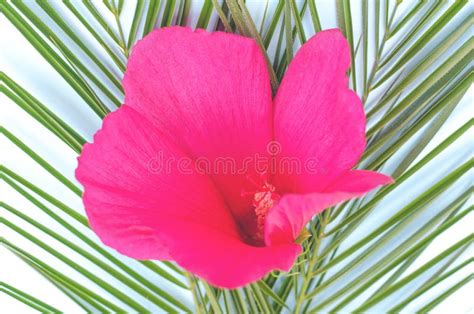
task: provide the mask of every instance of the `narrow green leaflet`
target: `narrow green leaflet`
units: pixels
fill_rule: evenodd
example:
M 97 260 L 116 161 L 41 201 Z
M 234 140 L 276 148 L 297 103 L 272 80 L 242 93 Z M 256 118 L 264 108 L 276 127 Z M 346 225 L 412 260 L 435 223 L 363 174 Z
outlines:
M 0 282 L 0 292 L 3 292 L 15 298 L 21 302 L 31 307 L 32 308 L 41 312 L 60 313 L 59 310 L 51 306 L 32 296 L 27 293 L 16 288 L 4 282 Z

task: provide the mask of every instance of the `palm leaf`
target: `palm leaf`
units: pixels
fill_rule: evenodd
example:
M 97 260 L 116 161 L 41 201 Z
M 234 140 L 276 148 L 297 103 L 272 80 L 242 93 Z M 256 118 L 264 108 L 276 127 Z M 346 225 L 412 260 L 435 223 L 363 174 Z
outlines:
M 200 4 L 187 0 L 157 0 L 128 2 L 115 0 L 74 2 L 65 0 L 61 3 L 39 0 L 35 3 L 18 0 L 0 1 L 3 23 L 15 31 L 15 38 L 24 38 L 58 80 L 41 84 L 60 94 L 57 83 L 70 89 L 74 105 L 58 104 L 34 86 L 42 77 L 31 75 L 20 66 L 17 74 L 11 68 L 0 71 L 0 88 L 8 115 L 20 115 L 20 125 L 3 120 L 0 132 L 8 149 L 26 161 L 29 166 L 7 160 L 0 167 L 0 175 L 11 198 L 0 200 L 0 220 L 6 231 L 0 242 L 12 254 L 35 270 L 76 304 L 77 310 L 107 312 L 139 311 L 196 312 L 293 312 L 387 310 L 397 312 L 403 309 L 425 312 L 445 302 L 473 277 L 465 271 L 472 260 L 466 254 L 466 248 L 472 241 L 472 234 L 457 237 L 456 242 L 429 259 L 423 256 L 438 246 L 442 237 L 464 223 L 472 209 L 467 202 L 473 189 L 465 182 L 473 163 L 463 145 L 474 120 L 465 117 L 456 129 L 451 126 L 466 106 L 465 96 L 472 82 L 472 40 L 466 35 L 473 20 L 465 1 L 457 0 L 450 3 L 422 1 L 407 4 L 400 1 L 340 1 L 328 2 L 284 0 L 273 1 L 205 0 Z M 89 229 L 80 201 L 81 189 L 73 178 L 74 160 L 64 167 L 63 156 L 78 156 L 84 143 L 97 128 L 96 117 L 102 118 L 123 101 L 123 91 L 120 83 L 130 51 L 136 41 L 156 28 L 170 25 L 183 25 L 236 32 L 255 39 L 265 55 L 274 91 L 298 47 L 316 32 L 337 24 L 349 40 L 353 64 L 350 75 L 352 87 L 361 95 L 368 113 L 368 145 L 360 167 L 391 173 L 397 182 L 360 199 L 328 209 L 310 223 L 311 239 L 304 242 L 304 251 L 289 274 L 273 273 L 263 280 L 238 290 L 226 291 L 212 287 L 171 263 L 137 262 L 115 253 L 103 246 Z M 0 284 L 1 289 L 15 300 L 40 311 L 59 312 L 62 305 L 41 300 L 36 292 L 19 290 L 14 282 Z M 31 123 L 43 136 L 37 142 L 21 129 Z M 72 124 L 65 112 L 83 112 L 86 107 L 88 114 L 80 116 L 80 123 Z M 53 150 L 51 143 L 61 148 Z

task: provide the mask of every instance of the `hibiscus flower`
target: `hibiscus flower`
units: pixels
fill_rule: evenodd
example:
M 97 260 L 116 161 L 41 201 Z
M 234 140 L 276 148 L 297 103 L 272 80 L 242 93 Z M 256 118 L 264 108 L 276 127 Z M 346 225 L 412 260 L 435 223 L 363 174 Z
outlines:
M 289 67 L 273 100 L 264 56 L 254 40 L 231 34 L 178 27 L 157 29 L 135 45 L 128 63 L 123 83 L 125 91 L 125 104 L 105 118 L 92 143 L 84 145 L 75 175 L 84 187 L 83 201 L 90 225 L 104 243 L 123 254 L 138 259 L 171 260 L 217 287 L 235 288 L 260 279 L 273 270 L 289 271 L 302 248 L 297 239 L 313 216 L 338 203 L 364 194 L 378 186 L 392 182 L 391 178 L 375 172 L 353 169 L 365 149 L 365 115 L 359 97 L 348 88 L 347 72 L 350 66 L 350 55 L 347 42 L 338 29 L 319 32 L 300 48 Z M 225 158 L 233 162 L 235 167 L 229 171 L 201 168 L 202 160 L 213 166 Z

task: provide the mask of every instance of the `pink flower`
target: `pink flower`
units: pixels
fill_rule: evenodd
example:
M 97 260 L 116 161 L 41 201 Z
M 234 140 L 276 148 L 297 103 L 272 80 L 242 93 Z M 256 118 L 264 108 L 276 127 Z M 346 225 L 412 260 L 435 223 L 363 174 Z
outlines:
M 392 182 L 390 177 L 372 171 L 352 170 L 365 148 L 365 117 L 360 99 L 348 87 L 347 72 L 350 66 L 350 54 L 346 40 L 338 29 L 320 32 L 303 45 L 291 63 L 273 101 L 264 57 L 254 40 L 220 32 L 193 31 L 187 28 L 171 27 L 157 30 L 135 45 L 124 77 L 125 105 L 106 117 L 92 144 L 85 144 L 75 175 L 85 188 L 83 200 L 91 227 L 105 244 L 128 256 L 138 259 L 171 260 L 217 287 L 235 288 L 260 279 L 274 269 L 289 271 L 302 248 L 295 240 L 312 217 L 326 208 L 351 198 L 360 196 L 380 185 Z M 202 160 L 214 165 L 227 156 L 246 171 L 197 171 Z M 278 167 L 295 161 L 305 168 L 300 171 L 290 171 L 289 167 Z M 150 166 L 159 156 L 160 163 L 154 168 Z M 262 163 L 268 167 L 266 172 L 259 171 Z M 269 149 L 273 155 L 267 153 L 267 144 L 277 145 Z

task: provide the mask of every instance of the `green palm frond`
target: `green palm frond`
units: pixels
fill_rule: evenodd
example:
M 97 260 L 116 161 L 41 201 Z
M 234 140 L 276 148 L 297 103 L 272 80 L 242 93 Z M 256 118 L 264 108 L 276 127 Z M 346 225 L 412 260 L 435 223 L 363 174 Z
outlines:
M 469 203 L 472 187 L 468 179 L 474 161 L 464 147 L 474 120 L 469 116 L 453 128 L 454 113 L 465 110 L 466 96 L 472 82 L 472 61 L 473 40 L 468 33 L 473 20 L 469 1 L 356 1 L 272 0 L 266 1 L 220 0 L 163 0 L 45 1 L 0 0 L 1 25 L 9 25 L 17 38 L 24 38 L 37 57 L 42 59 L 55 79 L 47 82 L 36 72 L 29 73 L 21 65 L 17 74 L 1 62 L 0 89 L 5 116 L 14 111 L 34 126 L 40 135 L 31 138 L 18 126 L 5 120 L 0 127 L 3 150 L 22 157 L 20 161 L 5 159 L 0 167 L 2 187 L 16 198 L 0 199 L 1 243 L 11 254 L 34 269 L 69 298 L 77 308 L 87 312 L 195 312 L 202 313 L 289 312 L 304 313 L 348 311 L 384 311 L 395 313 L 407 308 L 413 311 L 428 312 L 472 280 L 466 270 L 472 261 L 466 252 L 473 239 L 470 234 L 439 250 L 438 255 L 425 257 L 427 250 L 441 243 L 440 238 L 468 219 L 473 207 Z M 308 228 L 313 236 L 303 243 L 304 251 L 289 274 L 273 273 L 263 280 L 237 290 L 218 290 L 169 262 L 135 261 L 115 253 L 103 245 L 90 230 L 80 200 L 82 192 L 73 175 L 77 155 L 105 115 L 121 105 L 124 96 L 121 81 L 127 60 L 134 43 L 154 29 L 171 25 L 183 25 L 238 33 L 255 39 L 265 55 L 274 92 L 298 48 L 317 31 L 336 26 L 343 31 L 351 47 L 352 62 L 350 85 L 362 97 L 367 113 L 367 148 L 360 164 L 364 169 L 381 170 L 394 176 L 396 182 L 365 197 L 330 208 L 312 220 Z M 21 289 L 13 282 L 0 282 L 0 290 L 27 306 L 42 312 L 61 312 L 61 304 L 52 303 Z M 59 99 L 44 96 L 52 91 Z

